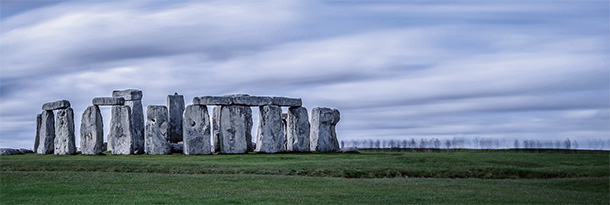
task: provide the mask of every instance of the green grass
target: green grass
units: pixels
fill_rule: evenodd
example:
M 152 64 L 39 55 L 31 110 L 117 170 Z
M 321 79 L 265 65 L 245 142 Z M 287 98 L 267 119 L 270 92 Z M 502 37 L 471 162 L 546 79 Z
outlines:
M 27 154 L 0 157 L 0 204 L 47 203 L 65 204 L 84 203 L 267 203 L 284 204 L 289 203 L 328 204 L 345 203 L 349 204 L 444 203 L 551 203 L 610 204 L 610 158 L 608 152 L 581 152 L 574 154 L 559 152 L 531 153 L 508 151 L 464 151 L 427 153 L 366 151 L 361 154 L 331 154 L 309 153 L 188 156 L 177 154 L 172 155 L 90 156 L 62 156 Z

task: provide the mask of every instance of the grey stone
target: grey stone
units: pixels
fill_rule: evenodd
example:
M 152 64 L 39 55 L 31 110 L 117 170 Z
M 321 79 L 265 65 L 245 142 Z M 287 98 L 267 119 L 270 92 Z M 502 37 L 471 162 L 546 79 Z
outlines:
M 310 126 L 307 109 L 304 107 L 292 107 L 288 109 L 287 130 L 287 151 L 306 152 L 310 151 Z
M 184 97 L 176 93 L 173 95 L 168 95 L 167 100 L 167 104 L 169 111 L 169 115 L 168 113 L 169 119 L 169 142 L 175 143 L 183 141 L 183 122 L 182 124 L 183 119 L 183 115 L 185 107 Z
M 193 100 L 193 104 L 208 105 L 230 105 L 231 103 L 231 99 L 230 97 L 222 96 L 204 96 L 200 97 L 195 97 Z
M 92 103 L 93 105 L 104 106 L 120 105 L 124 105 L 125 103 L 125 99 L 121 97 L 97 97 L 92 99 Z
M 125 101 L 125 105 L 130 106 L 131 116 L 131 126 L 133 130 L 134 146 L 134 154 L 142 154 L 145 152 L 144 143 L 144 135 L 145 129 L 144 114 L 141 100 L 131 100 L 129 101 Z
M 183 134 L 184 154 L 189 155 L 204 155 L 211 154 L 210 139 L 210 133 L 211 129 L 210 120 L 207 108 L 205 105 L 188 105 L 184 111 L 183 126 Z
M 112 97 L 120 97 L 125 98 L 123 99 L 127 101 L 136 100 L 141 100 L 143 95 L 141 90 L 133 89 L 128 89 L 126 90 L 114 90 L 112 94 Z
M 37 150 L 37 154 L 50 154 L 54 153 L 55 125 L 54 118 L 54 114 L 52 110 L 46 110 L 41 113 L 41 125 L 39 135 L 39 142 Z
M 220 133 L 219 129 L 220 115 L 220 106 L 219 108 L 218 106 L 213 108 L 212 121 L 212 138 L 211 140 L 212 152 L 219 152 L 220 146 L 220 138 L 219 140 Z
M 183 153 L 184 151 L 184 143 L 182 142 L 174 143 L 168 142 L 170 146 L 171 150 L 171 153 Z
M 273 105 L 282 106 L 298 107 L 302 106 L 302 101 L 300 98 L 296 98 L 278 97 L 272 97 L 272 103 Z
M 34 146 L 34 152 L 38 152 L 37 151 L 39 145 L 40 139 L 40 130 L 42 121 L 41 114 L 37 114 L 36 125 L 36 132 Z
M 122 106 L 113 106 L 111 109 L 111 117 L 109 134 L 107 138 L 108 140 L 108 148 L 113 154 L 118 155 L 128 155 L 134 153 L 134 141 L 133 129 L 131 125 L 131 111 L 130 106 L 124 105 Z
M 97 155 L 104 151 L 103 146 L 103 119 L 99 107 L 95 105 L 87 107 L 83 113 L 81 120 L 80 135 L 80 146 L 81 154 L 86 155 Z
M 258 140 L 256 144 L 257 146 L 255 151 L 265 153 L 274 153 L 283 152 L 286 150 L 285 145 L 284 128 L 282 120 L 282 110 L 279 106 L 275 105 L 266 105 L 259 107 L 259 122 L 257 136 Z
M 317 107 L 312 109 L 312 116 L 310 134 L 310 151 L 327 152 L 338 152 L 340 151 L 335 128 L 340 119 L 340 114 L 338 110 L 329 108 L 321 108 Z
M 342 148 L 340 152 L 343 153 L 360 153 L 360 151 L 355 147 L 344 147 L 346 148 Z
M 254 106 L 256 106 L 271 105 L 272 101 L 272 97 L 249 96 L 234 96 L 230 99 L 232 99 L 232 104 L 235 105 Z
M 10 155 L 23 154 L 19 149 L 7 148 L 0 148 L 0 155 Z
M 29 149 L 21 148 L 17 149 L 23 154 L 29 153 L 33 153 L 35 152 Z
M 76 154 L 75 138 L 74 129 L 74 114 L 72 108 L 68 108 L 64 109 L 57 110 L 55 122 L 54 155 L 71 155 Z
M 145 131 L 145 152 L 148 154 L 171 154 L 171 147 L 168 141 L 169 124 L 168 121 L 168 110 L 166 106 L 156 105 L 149 105 L 146 112 L 147 116 L 146 126 Z
M 42 109 L 43 110 L 53 110 L 69 108 L 70 106 L 70 102 L 67 100 L 58 100 L 60 101 L 51 102 L 43 104 Z
M 252 112 L 251 107 L 234 105 L 220 107 L 219 130 L 219 135 L 220 153 L 232 154 L 245 153 L 252 150 L 251 132 L 252 126 Z

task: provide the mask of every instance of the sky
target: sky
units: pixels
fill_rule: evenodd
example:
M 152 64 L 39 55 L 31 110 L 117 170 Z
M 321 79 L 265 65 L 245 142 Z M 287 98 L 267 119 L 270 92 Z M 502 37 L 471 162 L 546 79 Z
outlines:
M 368 139 L 452 138 L 457 136 L 504 139 L 578 140 L 610 138 L 610 58 L 609 1 L 594 1 L 362 1 L 8 1 L 2 0 L 0 6 L 0 147 L 33 148 L 36 116 L 44 103 L 62 99 L 70 100 L 75 113 L 77 144 L 82 113 L 94 97 L 111 96 L 112 90 L 133 88 L 143 90 L 143 105 L 166 105 L 166 97 L 175 92 L 184 95 L 187 105 L 197 96 L 245 93 L 252 95 L 300 97 L 307 108 L 328 107 L 340 109 L 341 119 L 336 129 L 339 140 Z M 102 107 L 107 135 L 111 108 Z

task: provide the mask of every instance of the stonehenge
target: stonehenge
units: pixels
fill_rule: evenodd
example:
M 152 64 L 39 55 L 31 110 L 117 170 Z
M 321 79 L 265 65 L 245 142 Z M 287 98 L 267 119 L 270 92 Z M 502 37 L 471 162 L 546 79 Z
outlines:
M 129 89 L 125 90 L 114 90 L 111 97 L 94 97 L 81 116 L 79 149 L 82 155 L 98 155 L 105 151 L 118 155 L 143 154 L 155 155 L 160 154 L 182 153 L 186 155 L 209 155 L 214 153 L 227 154 L 242 154 L 250 152 L 269 153 L 292 152 L 340 152 L 336 131 L 336 126 L 340 119 L 340 112 L 336 109 L 321 107 L 314 107 L 309 114 L 300 98 L 257 96 L 245 94 L 236 94 L 220 96 L 208 96 L 194 97 L 192 103 L 185 106 L 184 96 L 177 93 L 167 96 L 166 105 L 148 105 L 145 114 L 142 105 L 142 90 Z M 43 104 L 42 113 L 37 115 L 34 152 L 41 154 L 71 155 L 76 153 L 74 130 L 74 114 L 69 101 L 62 100 Z M 104 125 L 100 107 L 109 106 L 111 110 L 109 132 L 104 143 Z M 251 107 L 258 107 L 259 113 L 255 144 L 252 135 L 253 119 Z M 211 113 L 207 110 L 212 106 Z

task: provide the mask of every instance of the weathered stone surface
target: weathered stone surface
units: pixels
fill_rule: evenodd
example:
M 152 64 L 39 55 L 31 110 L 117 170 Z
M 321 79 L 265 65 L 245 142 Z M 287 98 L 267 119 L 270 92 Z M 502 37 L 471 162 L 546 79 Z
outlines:
M 19 148 L 18 150 L 22 153 L 24 154 L 29 153 L 34 153 L 32 150 L 23 148 Z
M 360 151 L 355 147 L 345 147 L 347 148 L 342 148 L 340 152 L 343 153 L 360 153 Z
M 272 97 L 272 103 L 273 105 L 282 106 L 298 107 L 302 106 L 302 101 L 300 98 L 296 98 L 278 97 Z
M 259 122 L 257 136 L 258 140 L 256 144 L 257 146 L 255 151 L 265 153 L 272 153 L 283 152 L 286 150 L 285 145 L 284 131 L 282 119 L 282 110 L 279 106 L 273 105 L 266 105 L 264 106 L 260 106 L 259 111 Z
M 184 151 L 184 143 L 182 142 L 174 143 L 168 142 L 170 146 L 171 150 L 171 153 L 183 153 Z
M 169 142 L 175 143 L 183 141 L 183 115 L 185 107 L 184 97 L 176 93 L 173 95 L 168 95 L 167 100 L 167 104 L 169 111 Z
M 134 141 L 133 129 L 131 125 L 131 111 L 130 106 L 124 105 L 122 106 L 113 106 L 111 109 L 111 115 L 110 128 L 108 136 L 108 147 L 112 152 L 112 154 L 119 155 L 128 155 L 134 153 Z
M 210 139 L 210 133 L 211 129 L 210 120 L 207 108 L 205 105 L 188 105 L 184 111 L 183 126 L 183 132 L 184 154 L 189 155 L 204 155 L 211 154 Z
M 62 109 L 69 108 L 70 106 L 70 102 L 67 100 L 58 100 L 60 101 L 51 102 L 43 104 L 42 109 L 43 110 L 51 110 Z
M 193 100 L 193 104 L 208 105 L 230 105 L 231 103 L 231 99 L 230 97 L 222 96 L 204 96 L 200 97 L 195 97 Z
M 220 138 L 219 140 L 220 133 L 219 129 L 220 115 L 220 107 L 218 106 L 213 108 L 212 123 L 212 141 L 211 139 L 212 152 L 219 152 L 220 146 Z
M 55 122 L 54 155 L 71 155 L 76 154 L 75 138 L 74 129 L 74 114 L 72 108 L 68 108 L 64 109 L 57 110 Z
M 39 145 L 40 139 L 40 130 L 42 121 L 41 114 L 37 114 L 36 125 L 36 132 L 34 146 L 34 152 L 37 152 L 37 149 Z
M 229 106 L 223 106 L 220 108 L 219 129 L 220 153 L 232 154 L 245 153 L 252 150 L 251 132 L 252 124 L 252 112 L 251 107 L 235 105 L 231 105 Z
M 91 106 L 88 106 L 83 113 L 81 120 L 80 135 L 80 150 L 83 155 L 97 155 L 104 151 L 103 148 L 103 121 L 101 113 L 99 107 L 95 105 Z
M 235 105 L 254 106 L 256 106 L 271 105 L 272 101 L 272 97 L 249 96 L 235 96 L 231 98 L 232 100 L 232 104 Z
M 171 154 L 171 149 L 170 145 L 168 142 L 169 123 L 168 120 L 168 110 L 166 106 L 154 105 L 149 105 L 147 108 L 147 118 L 145 132 L 145 152 L 148 154 Z
M 120 105 L 124 105 L 125 101 L 124 98 L 120 97 L 97 97 L 92 99 L 92 103 L 93 105 L 104 106 Z
M 112 97 L 120 97 L 125 98 L 123 99 L 127 101 L 136 100 L 141 100 L 143 95 L 141 90 L 133 89 L 128 89 L 126 90 L 114 90 L 112 94 Z
M 10 155 L 23 154 L 19 149 L 7 148 L 0 148 L 0 155 Z
M 304 107 L 292 107 L 288 109 L 287 130 L 287 151 L 306 152 L 310 151 L 310 126 L 307 109 Z
M 312 117 L 310 135 L 310 151 L 327 152 L 338 152 L 340 151 L 335 128 L 340 119 L 340 114 L 338 110 L 329 108 L 321 108 L 317 107 L 312 109 Z
M 141 100 L 131 100 L 129 101 L 125 101 L 125 105 L 130 106 L 131 116 L 131 126 L 133 130 L 134 144 L 134 154 L 142 154 L 145 152 L 144 143 L 144 135 L 145 129 L 144 114 Z
M 283 138 L 284 136 L 284 140 L 285 144 L 284 147 L 288 148 L 287 147 L 288 143 L 287 132 L 287 122 L 288 114 L 286 113 L 282 113 L 282 120 L 283 124 L 282 125 L 284 134 Z
M 39 135 L 39 139 L 40 141 L 38 145 L 37 152 L 39 154 L 50 154 L 54 153 L 55 126 L 54 115 L 53 110 L 46 110 L 41 113 L 41 125 Z

